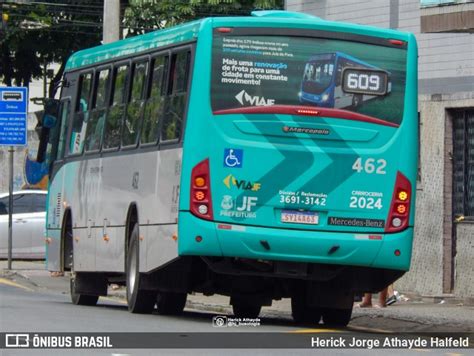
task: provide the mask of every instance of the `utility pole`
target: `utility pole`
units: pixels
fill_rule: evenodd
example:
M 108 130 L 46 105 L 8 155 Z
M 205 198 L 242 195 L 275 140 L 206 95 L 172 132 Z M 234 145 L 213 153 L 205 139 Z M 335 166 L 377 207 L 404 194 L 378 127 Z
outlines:
M 103 44 L 104 44 L 116 41 L 120 39 L 120 0 L 104 0 L 103 33 Z
M 11 145 L 8 151 L 9 153 L 9 205 L 8 212 L 9 212 L 8 227 L 8 270 L 12 270 L 12 251 L 13 247 L 12 234 L 13 227 L 12 225 L 13 203 L 13 176 L 14 154 L 14 147 Z

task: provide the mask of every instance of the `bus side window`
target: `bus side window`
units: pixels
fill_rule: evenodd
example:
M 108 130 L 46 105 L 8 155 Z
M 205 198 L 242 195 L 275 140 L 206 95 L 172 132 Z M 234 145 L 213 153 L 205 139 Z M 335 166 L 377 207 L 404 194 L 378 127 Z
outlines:
M 187 84 L 189 75 L 190 51 L 184 51 L 172 54 L 171 65 L 171 69 L 169 78 L 168 94 L 164 118 L 161 133 L 161 141 L 175 140 L 180 138 L 186 105 L 187 93 Z
M 156 143 L 158 139 L 158 132 L 163 114 L 164 100 L 166 92 L 166 79 L 168 76 L 168 67 L 169 59 L 168 55 L 163 55 L 153 59 L 150 74 L 150 83 L 147 95 L 141 135 L 141 144 L 152 143 Z
M 336 82 L 336 86 L 340 86 L 341 84 L 342 73 L 343 69 L 347 66 L 347 64 L 344 58 L 340 57 L 339 57 L 337 61 L 337 67 Z
M 142 117 L 144 104 L 143 96 L 145 87 L 148 69 L 148 62 L 144 61 L 142 62 L 134 63 L 132 72 L 130 98 L 126 110 L 122 134 L 122 146 L 133 146 L 137 144 L 139 130 L 140 118 Z
M 58 143 L 57 148 L 56 160 L 60 160 L 64 158 L 66 144 L 66 136 L 68 132 L 69 121 L 70 101 L 68 98 L 67 100 L 62 102 L 59 112 L 60 114 L 60 130 Z
M 129 65 L 125 64 L 115 68 L 114 71 L 111 100 L 112 99 L 111 105 L 107 114 L 106 123 L 103 146 L 105 149 L 118 148 L 120 143 L 121 130 L 122 118 L 125 110 L 125 101 L 129 78 Z
M 72 124 L 69 153 L 72 154 L 82 154 L 85 140 L 85 136 L 88 122 L 90 106 L 90 99 L 92 80 L 92 73 L 88 73 L 86 74 L 81 74 L 79 80 L 79 85 L 76 100 L 76 106 Z
M 96 151 L 100 149 L 101 142 L 105 121 L 107 105 L 107 100 L 109 89 L 110 69 L 104 69 L 96 73 L 95 78 L 93 96 L 92 109 L 86 135 L 86 151 Z

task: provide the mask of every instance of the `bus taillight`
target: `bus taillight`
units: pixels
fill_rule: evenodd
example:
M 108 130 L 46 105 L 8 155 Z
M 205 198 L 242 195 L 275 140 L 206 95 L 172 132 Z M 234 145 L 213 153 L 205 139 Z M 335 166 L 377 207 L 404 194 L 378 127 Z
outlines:
M 213 219 L 212 203 L 210 185 L 209 160 L 208 158 L 195 166 L 192 171 L 191 184 L 190 209 L 193 214 L 203 219 L 209 220 Z
M 398 171 L 396 180 L 392 199 L 386 225 L 385 232 L 397 232 L 402 230 L 408 226 L 409 220 L 410 207 L 411 195 L 411 184 L 409 180 L 402 174 Z

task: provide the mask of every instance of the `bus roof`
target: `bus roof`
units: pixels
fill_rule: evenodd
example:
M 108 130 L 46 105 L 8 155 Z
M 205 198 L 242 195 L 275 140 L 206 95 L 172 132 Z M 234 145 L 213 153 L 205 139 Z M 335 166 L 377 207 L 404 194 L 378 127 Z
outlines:
M 199 20 L 180 25 L 167 29 L 160 30 L 114 42 L 94 47 L 79 51 L 73 54 L 69 59 L 66 66 L 66 71 L 93 64 L 124 56 L 138 53 L 152 49 L 169 45 L 175 43 L 189 41 L 197 37 L 202 20 Z
M 170 28 L 156 31 L 115 42 L 79 51 L 72 55 L 67 62 L 66 69 L 68 71 L 122 57 L 177 43 L 189 41 L 197 38 L 199 33 L 206 24 L 217 27 L 221 26 L 240 27 L 275 27 L 301 29 L 316 29 L 325 31 L 348 32 L 363 35 L 402 40 L 408 42 L 411 34 L 398 31 L 354 24 L 328 21 L 310 15 L 285 11 L 253 11 L 252 16 L 240 17 L 228 17 L 206 18 L 183 24 Z

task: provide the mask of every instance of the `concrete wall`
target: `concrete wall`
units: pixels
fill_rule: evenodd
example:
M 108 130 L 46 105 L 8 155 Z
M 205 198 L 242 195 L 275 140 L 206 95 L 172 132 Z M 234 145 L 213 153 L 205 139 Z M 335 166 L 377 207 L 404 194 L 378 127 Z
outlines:
M 449 95 L 419 95 L 419 105 L 421 126 L 420 135 L 421 179 L 417 185 L 415 235 L 411 270 L 402 279 L 397 282 L 398 289 L 417 292 L 426 295 L 440 295 L 448 291 L 451 284 L 449 280 L 451 274 L 452 250 L 452 207 L 451 203 L 452 189 L 452 168 L 450 164 L 450 157 L 452 153 L 452 144 L 448 145 L 452 139 L 452 130 L 446 130 L 446 126 L 451 127 L 449 123 L 450 117 L 448 113 L 450 109 L 470 107 L 474 107 L 474 92 Z M 474 252 L 471 248 L 470 258 L 460 258 L 456 256 L 456 273 L 461 269 L 468 271 L 474 269 Z M 463 236 L 465 230 L 461 230 L 457 235 L 458 241 L 473 240 L 474 234 Z M 458 285 L 462 280 L 454 280 L 455 289 L 459 292 L 464 286 Z M 456 251 L 459 255 L 461 246 L 458 242 Z M 461 253 L 470 253 L 466 250 Z
M 456 225 L 457 243 L 457 251 L 455 269 L 455 283 L 454 294 L 461 297 L 467 297 L 474 298 L 474 224 L 464 223 L 460 223 Z

